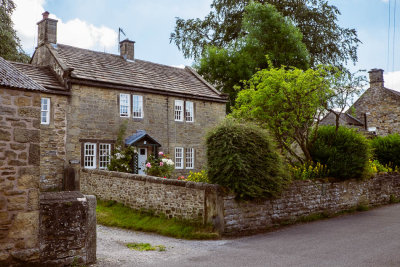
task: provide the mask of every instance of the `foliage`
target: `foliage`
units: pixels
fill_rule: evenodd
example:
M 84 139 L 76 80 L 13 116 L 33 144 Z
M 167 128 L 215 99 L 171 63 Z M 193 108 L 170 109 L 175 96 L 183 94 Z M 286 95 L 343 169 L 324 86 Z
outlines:
M 96 211 L 97 222 L 102 225 L 117 227 L 139 231 L 152 232 L 159 234 L 177 238 L 190 239 L 213 239 L 218 238 L 219 234 L 213 231 L 212 226 L 194 222 L 185 220 L 172 219 L 168 219 L 164 216 L 156 216 L 148 212 L 146 213 L 132 210 L 132 209 L 114 201 L 104 201 L 98 198 L 97 202 Z
M 11 16 L 16 7 L 12 0 L 1 0 L 0 11 L 0 56 L 7 60 L 22 62 L 29 62 L 30 58 L 27 54 L 25 54 L 21 46 L 19 38 L 17 36 L 16 32 L 13 28 L 13 24 Z
M 344 127 L 339 127 L 337 130 L 335 126 L 323 126 L 318 129 L 318 133 L 316 141 L 310 149 L 310 153 L 314 162 L 318 162 L 323 165 L 326 165 L 329 171 L 330 176 L 343 180 L 354 178 L 361 178 L 366 174 L 369 160 L 371 155 L 371 151 L 369 143 L 365 137 L 361 134 L 356 132 L 355 130 Z
M 293 166 L 292 165 L 288 165 L 288 167 L 291 173 L 294 180 L 305 180 L 321 178 L 327 177 L 329 175 L 329 171 L 326 165 L 321 165 L 318 161 L 316 164 L 312 162 L 306 162 L 306 163 Z
M 170 159 L 168 155 L 164 154 L 163 152 L 159 152 L 159 157 L 155 157 L 154 155 L 150 155 L 146 164 L 146 168 L 145 171 L 147 175 L 149 175 L 167 178 L 171 178 L 171 175 L 174 170 L 174 162 Z
M 400 134 L 393 134 L 383 137 L 378 137 L 374 138 L 371 142 L 372 147 L 374 151 L 374 158 L 378 160 L 381 164 L 387 165 L 393 168 L 396 166 L 400 167 Z
M 312 132 L 312 126 L 317 122 L 324 110 L 324 107 L 329 97 L 333 94 L 333 90 L 330 88 L 339 73 L 331 74 L 331 68 L 321 66 L 315 70 L 309 69 L 305 71 L 297 68 L 293 68 L 287 69 L 283 67 L 279 68 L 264 69 L 256 73 L 246 84 L 246 89 L 242 91 L 238 94 L 237 102 L 232 112 L 232 116 L 238 118 L 243 118 L 255 121 L 262 126 L 269 129 L 277 141 L 280 148 L 288 153 L 288 160 L 292 161 L 293 156 L 298 161 L 302 163 L 312 160 L 309 151 L 309 147 L 315 140 L 315 138 L 309 138 Z M 301 150 L 302 154 L 296 152 L 292 145 L 294 141 Z
M 131 249 L 139 251 L 166 251 L 166 250 L 165 246 L 161 245 L 152 246 L 150 243 L 127 243 L 126 246 Z
M 215 183 L 226 187 L 233 191 L 238 199 L 245 199 L 269 197 L 277 195 L 288 181 L 288 178 L 284 171 L 282 161 L 280 156 L 277 152 L 267 131 L 257 126 L 247 123 L 241 123 L 232 119 L 227 119 L 208 133 L 206 138 L 208 170 L 208 176 L 211 183 Z
M 125 135 L 127 124 L 125 123 L 120 126 L 115 147 L 111 155 L 110 162 L 108 166 L 108 170 L 113 171 L 132 173 L 134 173 L 133 165 L 137 152 L 133 146 L 125 146 L 123 138 Z
M 256 0 L 255 3 L 268 3 L 274 5 L 278 11 L 284 16 L 290 18 L 299 29 L 303 36 L 303 42 L 310 54 L 311 58 L 311 65 L 326 64 L 337 66 L 345 65 L 348 61 L 357 62 L 357 47 L 360 42 L 354 29 L 340 27 L 337 22 L 337 18 L 340 12 L 335 6 L 329 4 L 327 0 L 301 0 L 297 1 L 289 0 Z M 183 53 L 186 58 L 192 57 L 197 58 L 201 57 L 208 46 L 214 46 L 220 48 L 227 48 L 234 41 L 248 34 L 242 26 L 246 6 L 253 1 L 247 0 L 213 0 L 211 5 L 212 11 L 203 19 L 187 19 L 177 18 L 174 32 L 170 36 L 171 43 L 173 41 Z
M 302 34 L 296 27 L 291 20 L 284 17 L 278 12 L 274 6 L 268 4 L 252 3 L 246 6 L 241 28 L 248 34 L 235 40 L 223 47 L 210 46 L 205 49 L 201 59 L 197 60 L 195 66 L 199 73 L 205 77 L 210 82 L 216 85 L 219 90 L 230 95 L 230 105 L 233 105 L 237 92 L 233 89 L 235 85 L 239 85 L 242 80 L 248 80 L 259 69 L 265 68 L 268 64 L 266 55 L 274 66 L 279 66 L 283 65 L 304 68 L 309 67 L 309 55 L 305 46 L 302 42 Z
M 206 183 L 210 183 L 210 181 L 208 177 L 207 172 L 205 170 L 201 170 L 200 172 L 190 172 L 187 178 L 185 179 L 188 181 L 199 182 Z

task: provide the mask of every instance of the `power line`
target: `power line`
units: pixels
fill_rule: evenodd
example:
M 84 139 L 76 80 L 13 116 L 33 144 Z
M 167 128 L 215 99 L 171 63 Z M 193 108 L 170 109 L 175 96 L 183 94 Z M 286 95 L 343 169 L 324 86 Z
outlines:
M 391 0 L 389 0 L 389 11 L 388 28 L 387 45 L 387 69 L 385 70 L 389 71 L 390 59 L 390 34 L 391 18 Z
M 392 54 L 393 60 L 392 71 L 394 71 L 395 59 L 395 43 L 396 39 L 395 38 L 396 34 L 395 36 L 396 28 L 396 4 L 397 0 L 394 0 L 394 13 L 393 18 L 394 16 L 393 21 L 393 45 L 392 50 L 393 50 Z

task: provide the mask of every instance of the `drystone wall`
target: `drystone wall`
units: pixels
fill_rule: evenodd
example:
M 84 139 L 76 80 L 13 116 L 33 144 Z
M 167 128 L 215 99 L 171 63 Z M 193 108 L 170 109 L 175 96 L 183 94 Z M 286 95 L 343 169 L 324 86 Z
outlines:
M 149 176 L 106 171 L 82 169 L 80 174 L 81 190 L 83 193 L 92 194 L 103 200 L 114 200 L 137 210 L 149 210 L 153 211 L 157 214 L 164 214 L 170 218 L 174 217 L 210 223 L 219 226 L 223 219 L 217 215 L 221 214 L 222 208 L 218 204 L 222 202 L 218 197 L 219 186 L 200 183 L 167 179 Z
M 400 174 L 381 174 L 364 181 L 351 180 L 342 182 L 306 181 L 295 181 L 283 192 L 280 198 L 257 201 L 236 201 L 234 195 L 228 194 L 217 185 L 211 185 L 146 176 L 114 172 L 82 169 L 80 174 L 81 178 L 81 189 L 84 193 L 97 195 L 101 199 L 117 201 L 135 209 L 151 210 L 165 214 L 169 217 L 174 217 L 197 220 L 201 220 L 205 223 L 212 223 L 221 233 L 226 234 L 250 233 L 264 230 L 277 225 L 295 221 L 305 216 L 324 212 L 332 214 L 363 205 L 375 206 L 389 203 L 391 198 L 400 198 Z
M 40 149 L 39 145 L 40 137 L 39 133 L 40 97 L 38 93 L 12 89 L 0 88 L 0 266 L 7 266 L 11 264 L 30 262 L 37 262 L 39 258 L 39 163 Z
M 40 199 L 40 261 L 42 264 L 54 266 L 76 265 L 76 266 L 96 262 L 96 198 L 93 196 L 87 196 L 83 195 L 79 192 L 70 192 L 46 192 L 41 194 Z
M 316 181 L 296 181 L 286 190 L 285 190 L 280 198 L 258 202 L 237 202 L 232 195 L 223 197 L 224 205 L 224 234 L 230 234 L 245 233 L 250 232 L 264 230 L 272 226 L 292 221 L 308 215 L 325 212 L 332 214 L 353 208 L 359 205 L 364 205 L 375 206 L 389 203 L 391 197 L 400 198 L 400 175 L 382 174 L 368 180 L 362 181 L 353 180 L 335 183 Z

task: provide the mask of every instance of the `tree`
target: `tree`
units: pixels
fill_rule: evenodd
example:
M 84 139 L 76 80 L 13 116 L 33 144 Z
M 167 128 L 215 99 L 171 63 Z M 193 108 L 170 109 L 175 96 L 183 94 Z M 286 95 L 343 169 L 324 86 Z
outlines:
M 230 95 L 230 105 L 233 105 L 237 93 L 234 89 L 234 86 L 239 84 L 243 80 L 248 80 L 258 70 L 268 67 L 267 57 L 274 66 L 284 65 L 297 67 L 306 69 L 309 65 L 309 55 L 305 45 L 302 42 L 302 34 L 293 24 L 289 19 L 284 17 L 278 12 L 274 6 L 268 4 L 252 3 L 245 8 L 245 13 L 242 22 L 242 29 L 248 34 L 233 41 L 223 48 L 211 47 L 206 48 L 202 58 L 197 61 L 195 66 L 199 73 L 216 86 L 221 91 Z
M 282 150 L 289 153 L 288 160 L 292 161 L 293 157 L 297 162 L 312 161 L 309 148 L 315 140 L 317 136 L 310 137 L 312 133 L 318 133 L 314 129 L 318 129 L 318 122 L 329 98 L 333 93 L 331 86 L 337 78 L 339 72 L 332 72 L 331 68 L 319 66 L 315 71 L 311 69 L 305 70 L 294 68 L 287 69 L 283 66 L 279 68 L 264 69 L 256 73 L 246 84 L 246 89 L 239 92 L 236 104 L 232 114 L 233 117 L 242 118 L 254 121 L 271 131 Z M 293 147 L 293 142 L 296 143 L 301 150 L 303 155 L 299 154 Z
M 7 60 L 22 62 L 29 62 L 30 58 L 23 50 L 21 46 L 20 41 L 16 34 L 16 32 L 13 28 L 13 23 L 11 19 L 12 12 L 14 11 L 16 6 L 12 0 L 1 0 L 0 13 L 0 56 Z
M 307 48 L 310 54 L 310 60 L 311 66 L 316 66 L 320 64 L 331 65 L 340 67 L 349 61 L 355 63 L 357 60 L 357 47 L 360 42 L 355 29 L 343 28 L 337 24 L 337 18 L 340 12 L 335 6 L 329 5 L 327 0 L 256 0 L 253 2 L 273 4 L 282 15 L 291 19 L 300 30 L 303 35 L 303 41 Z M 183 53 L 186 58 L 192 57 L 196 59 L 201 57 L 207 46 L 211 45 L 216 47 L 223 48 L 229 47 L 232 41 L 239 39 L 247 34 L 246 30 L 242 28 L 242 20 L 244 16 L 245 8 L 252 0 L 214 0 L 211 5 L 212 11 L 203 19 L 187 19 L 177 18 L 175 30 L 170 36 L 171 42 L 174 42 Z

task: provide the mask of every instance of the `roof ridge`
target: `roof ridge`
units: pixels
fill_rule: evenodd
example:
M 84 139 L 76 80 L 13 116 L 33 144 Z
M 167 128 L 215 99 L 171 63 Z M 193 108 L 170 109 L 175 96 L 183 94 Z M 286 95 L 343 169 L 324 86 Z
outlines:
M 186 71 L 186 69 L 190 71 L 190 73 L 191 73 L 197 78 L 218 95 L 221 96 L 221 92 L 218 91 L 214 86 L 209 83 L 199 74 L 192 68 L 188 66 L 186 66 L 185 69 Z

